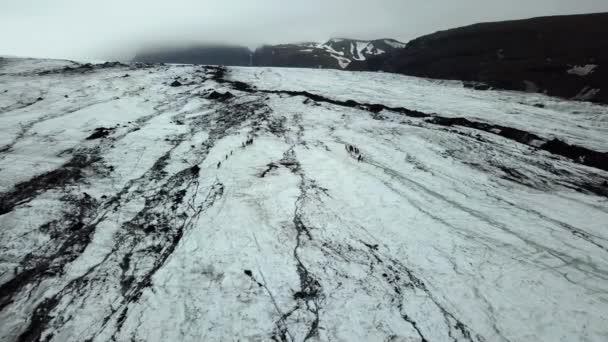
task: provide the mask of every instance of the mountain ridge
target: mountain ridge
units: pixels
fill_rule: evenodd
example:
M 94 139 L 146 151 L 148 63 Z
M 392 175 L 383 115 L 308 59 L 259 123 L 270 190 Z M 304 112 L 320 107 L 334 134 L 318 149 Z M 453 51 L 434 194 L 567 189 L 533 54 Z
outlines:
M 333 37 L 324 42 L 305 42 L 268 45 L 264 45 L 252 50 L 247 47 L 238 45 L 206 44 L 190 44 L 186 47 L 162 47 L 141 49 L 131 61 L 137 62 L 156 63 L 198 64 L 239 66 L 274 66 L 345 69 L 354 61 L 364 61 L 371 57 L 378 56 L 406 46 L 406 44 L 395 39 L 385 38 L 369 40 Z

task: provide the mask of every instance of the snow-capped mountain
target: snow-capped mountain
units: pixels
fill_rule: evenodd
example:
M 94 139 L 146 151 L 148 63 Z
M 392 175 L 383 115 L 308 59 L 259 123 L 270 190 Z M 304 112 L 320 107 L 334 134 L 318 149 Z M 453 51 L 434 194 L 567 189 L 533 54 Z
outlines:
M 371 57 L 378 56 L 388 53 L 392 53 L 394 50 L 404 48 L 405 44 L 392 39 L 380 39 L 371 41 L 337 38 L 333 38 L 324 43 L 307 43 L 266 46 L 257 49 L 254 54 L 254 65 L 261 66 L 276 66 L 343 69 L 347 69 L 352 62 L 357 61 L 364 61 Z
M 229 68 L 186 65 L 96 64 L 24 59 L 0 59 L 0 341 L 93 342 L 118 341 L 375 341 L 448 342 L 606 341 L 608 312 L 608 107 L 518 92 L 472 90 L 458 82 L 436 81 L 393 74 L 282 68 Z M 339 52 L 339 41 L 330 48 Z
M 342 69 L 346 68 L 353 61 L 363 61 L 370 57 L 382 55 L 388 52 L 391 52 L 396 49 L 400 49 L 405 48 L 406 44 L 390 39 L 383 39 L 370 41 L 335 38 L 317 46 L 319 49 L 323 49 L 333 57 L 337 59 Z

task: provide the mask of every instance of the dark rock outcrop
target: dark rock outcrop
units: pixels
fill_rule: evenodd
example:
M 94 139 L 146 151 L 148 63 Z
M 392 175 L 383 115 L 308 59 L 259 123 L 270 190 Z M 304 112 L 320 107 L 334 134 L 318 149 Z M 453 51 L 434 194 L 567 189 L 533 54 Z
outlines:
M 418 38 L 408 43 L 406 48 L 353 65 L 349 69 L 360 70 L 380 70 L 430 78 L 451 79 L 482 83 L 495 88 L 540 92 L 559 97 L 608 103 L 608 24 L 608 13 L 545 17 L 521 20 L 478 24 L 439 32 Z

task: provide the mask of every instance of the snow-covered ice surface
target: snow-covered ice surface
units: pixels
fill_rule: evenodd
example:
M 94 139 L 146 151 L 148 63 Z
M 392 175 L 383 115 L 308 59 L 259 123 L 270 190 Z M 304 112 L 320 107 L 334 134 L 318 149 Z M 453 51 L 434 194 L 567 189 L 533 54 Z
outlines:
M 0 341 L 305 341 L 603 341 L 608 338 L 608 172 L 540 148 L 552 137 L 600 152 L 608 151 L 607 107 L 528 94 L 464 89 L 458 82 L 439 82 L 393 75 L 307 70 L 104 65 L 82 66 L 67 61 L 0 60 Z M 445 118 L 458 117 L 527 130 L 537 138 L 526 145 L 500 135 L 501 130 L 438 124 L 429 118 L 404 115 L 404 110 L 374 110 L 347 100 L 435 113 Z M 177 79 L 182 86 L 169 86 Z
M 497 124 L 524 129 L 535 133 L 562 138 L 569 142 L 608 152 L 608 119 L 606 106 L 585 102 L 569 101 L 543 95 L 504 91 L 476 91 L 463 87 L 461 82 L 425 79 L 387 73 L 347 72 L 331 70 L 282 69 L 278 68 L 236 68 L 233 73 L 233 77 L 248 82 L 254 82 L 260 89 L 307 91 L 312 93 L 325 94 L 339 100 L 354 100 L 371 103 L 380 103 L 393 107 L 404 107 L 430 113 L 438 113 L 444 116 L 474 118 Z M 541 103 L 545 108 L 534 107 Z

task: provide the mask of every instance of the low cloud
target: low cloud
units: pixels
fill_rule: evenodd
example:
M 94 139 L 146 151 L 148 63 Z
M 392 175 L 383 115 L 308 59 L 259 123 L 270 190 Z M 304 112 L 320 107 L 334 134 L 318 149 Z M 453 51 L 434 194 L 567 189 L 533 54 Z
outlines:
M 0 5 L 0 54 L 40 57 L 81 59 L 129 59 L 140 48 L 153 45 L 191 43 L 216 43 L 220 42 L 245 45 L 253 48 L 262 44 L 304 41 L 322 41 L 334 36 L 368 39 L 389 37 L 405 41 L 439 30 L 485 21 L 515 19 L 545 15 L 570 14 L 608 11 L 608 0 L 519 0 L 503 1 L 473 0 L 309 0 L 305 1 L 273 0 L 130 0 L 3 0 Z

